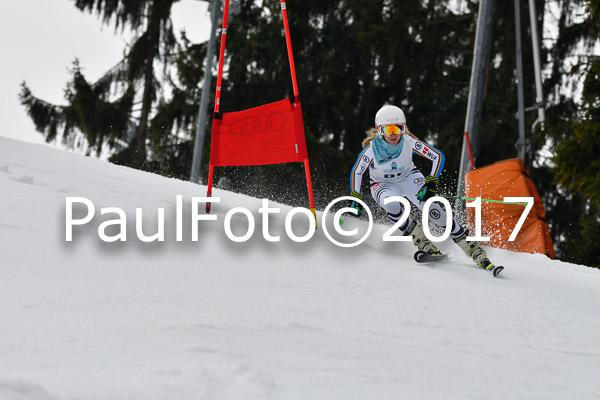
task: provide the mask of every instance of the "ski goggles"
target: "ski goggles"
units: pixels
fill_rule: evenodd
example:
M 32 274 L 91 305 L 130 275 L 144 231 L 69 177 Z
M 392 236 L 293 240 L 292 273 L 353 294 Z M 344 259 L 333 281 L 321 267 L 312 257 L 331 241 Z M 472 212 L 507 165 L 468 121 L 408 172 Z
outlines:
M 406 125 L 404 124 L 395 124 L 391 125 L 379 126 L 379 132 L 388 136 L 395 135 L 399 135 L 403 133 L 406 129 Z

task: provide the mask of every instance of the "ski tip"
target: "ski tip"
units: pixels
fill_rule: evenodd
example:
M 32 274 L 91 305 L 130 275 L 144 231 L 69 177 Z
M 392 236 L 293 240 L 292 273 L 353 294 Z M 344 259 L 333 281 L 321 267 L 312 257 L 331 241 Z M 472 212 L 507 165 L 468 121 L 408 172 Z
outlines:
M 504 268 L 503 266 L 496 266 L 493 270 L 492 272 L 494 277 L 497 277 Z
M 414 258 L 416 262 L 421 262 L 422 258 L 428 253 L 423 252 L 425 251 L 418 251 L 414 253 Z

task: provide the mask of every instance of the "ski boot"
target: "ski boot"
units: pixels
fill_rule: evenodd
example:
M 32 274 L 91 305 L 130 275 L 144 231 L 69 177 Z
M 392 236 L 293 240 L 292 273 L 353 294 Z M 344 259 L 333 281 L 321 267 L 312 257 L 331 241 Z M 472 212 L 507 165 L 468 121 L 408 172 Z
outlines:
M 477 242 L 473 241 L 470 242 L 466 240 L 468 233 L 469 232 L 465 232 L 464 234 L 454 240 L 457 245 L 480 267 L 492 273 L 494 277 L 498 275 L 505 267 L 499 266 L 495 266 L 489 259 L 487 255 L 483 249 L 479 246 Z
M 411 226 L 406 230 L 405 235 L 412 235 L 413 244 L 418 248 L 419 252 L 423 252 L 435 256 L 441 256 L 442 254 L 431 242 L 425 235 L 421 228 L 415 223 L 417 222 L 413 220 Z

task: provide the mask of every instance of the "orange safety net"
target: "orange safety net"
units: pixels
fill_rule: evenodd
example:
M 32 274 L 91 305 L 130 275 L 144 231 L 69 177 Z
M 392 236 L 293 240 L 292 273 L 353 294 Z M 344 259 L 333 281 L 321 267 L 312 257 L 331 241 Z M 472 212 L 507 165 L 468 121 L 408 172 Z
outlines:
M 476 169 L 467 173 L 465 179 L 466 197 L 473 198 L 480 197 L 484 199 L 502 200 L 506 197 L 534 197 L 534 205 L 514 241 L 507 241 L 524 211 L 525 207 L 521 205 L 483 202 L 481 207 L 482 229 L 482 235 L 491 237 L 490 241 L 484 243 L 493 247 L 528 253 L 541 253 L 555 259 L 555 253 L 552 241 L 545 218 L 546 214 L 542 200 L 534 184 L 526 174 L 524 166 L 520 159 L 510 159 L 485 167 Z M 467 225 L 470 232 L 475 232 L 475 209 L 467 206 Z
M 210 163 L 214 166 L 232 166 L 273 164 L 291 162 L 302 162 L 308 158 L 300 102 L 293 99 L 286 99 L 261 106 L 242 111 L 217 114 L 213 120 L 211 143 L 211 156 Z

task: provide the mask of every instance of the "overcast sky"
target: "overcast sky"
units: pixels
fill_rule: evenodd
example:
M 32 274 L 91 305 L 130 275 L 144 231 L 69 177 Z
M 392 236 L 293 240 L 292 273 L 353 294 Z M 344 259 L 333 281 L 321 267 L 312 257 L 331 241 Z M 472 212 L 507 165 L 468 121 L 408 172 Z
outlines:
M 2 120 L 0 124 L 0 135 L 24 141 L 39 143 L 45 142 L 41 133 L 36 132 L 33 124 L 20 103 L 18 97 L 21 82 L 25 80 L 34 95 L 53 103 L 64 104 L 64 89 L 69 77 L 68 69 L 74 59 L 78 58 L 88 80 L 93 82 L 121 59 L 126 43 L 125 34 L 115 31 L 112 26 L 103 25 L 96 15 L 84 14 L 73 5 L 73 0 L 0 0 L 0 14 L 3 18 L 0 27 L 1 76 L 0 81 L 0 107 Z M 195 42 L 208 40 L 210 29 L 210 17 L 207 11 L 208 2 L 196 0 L 180 0 L 173 8 L 173 21 L 177 35 L 184 28 L 189 38 Z

